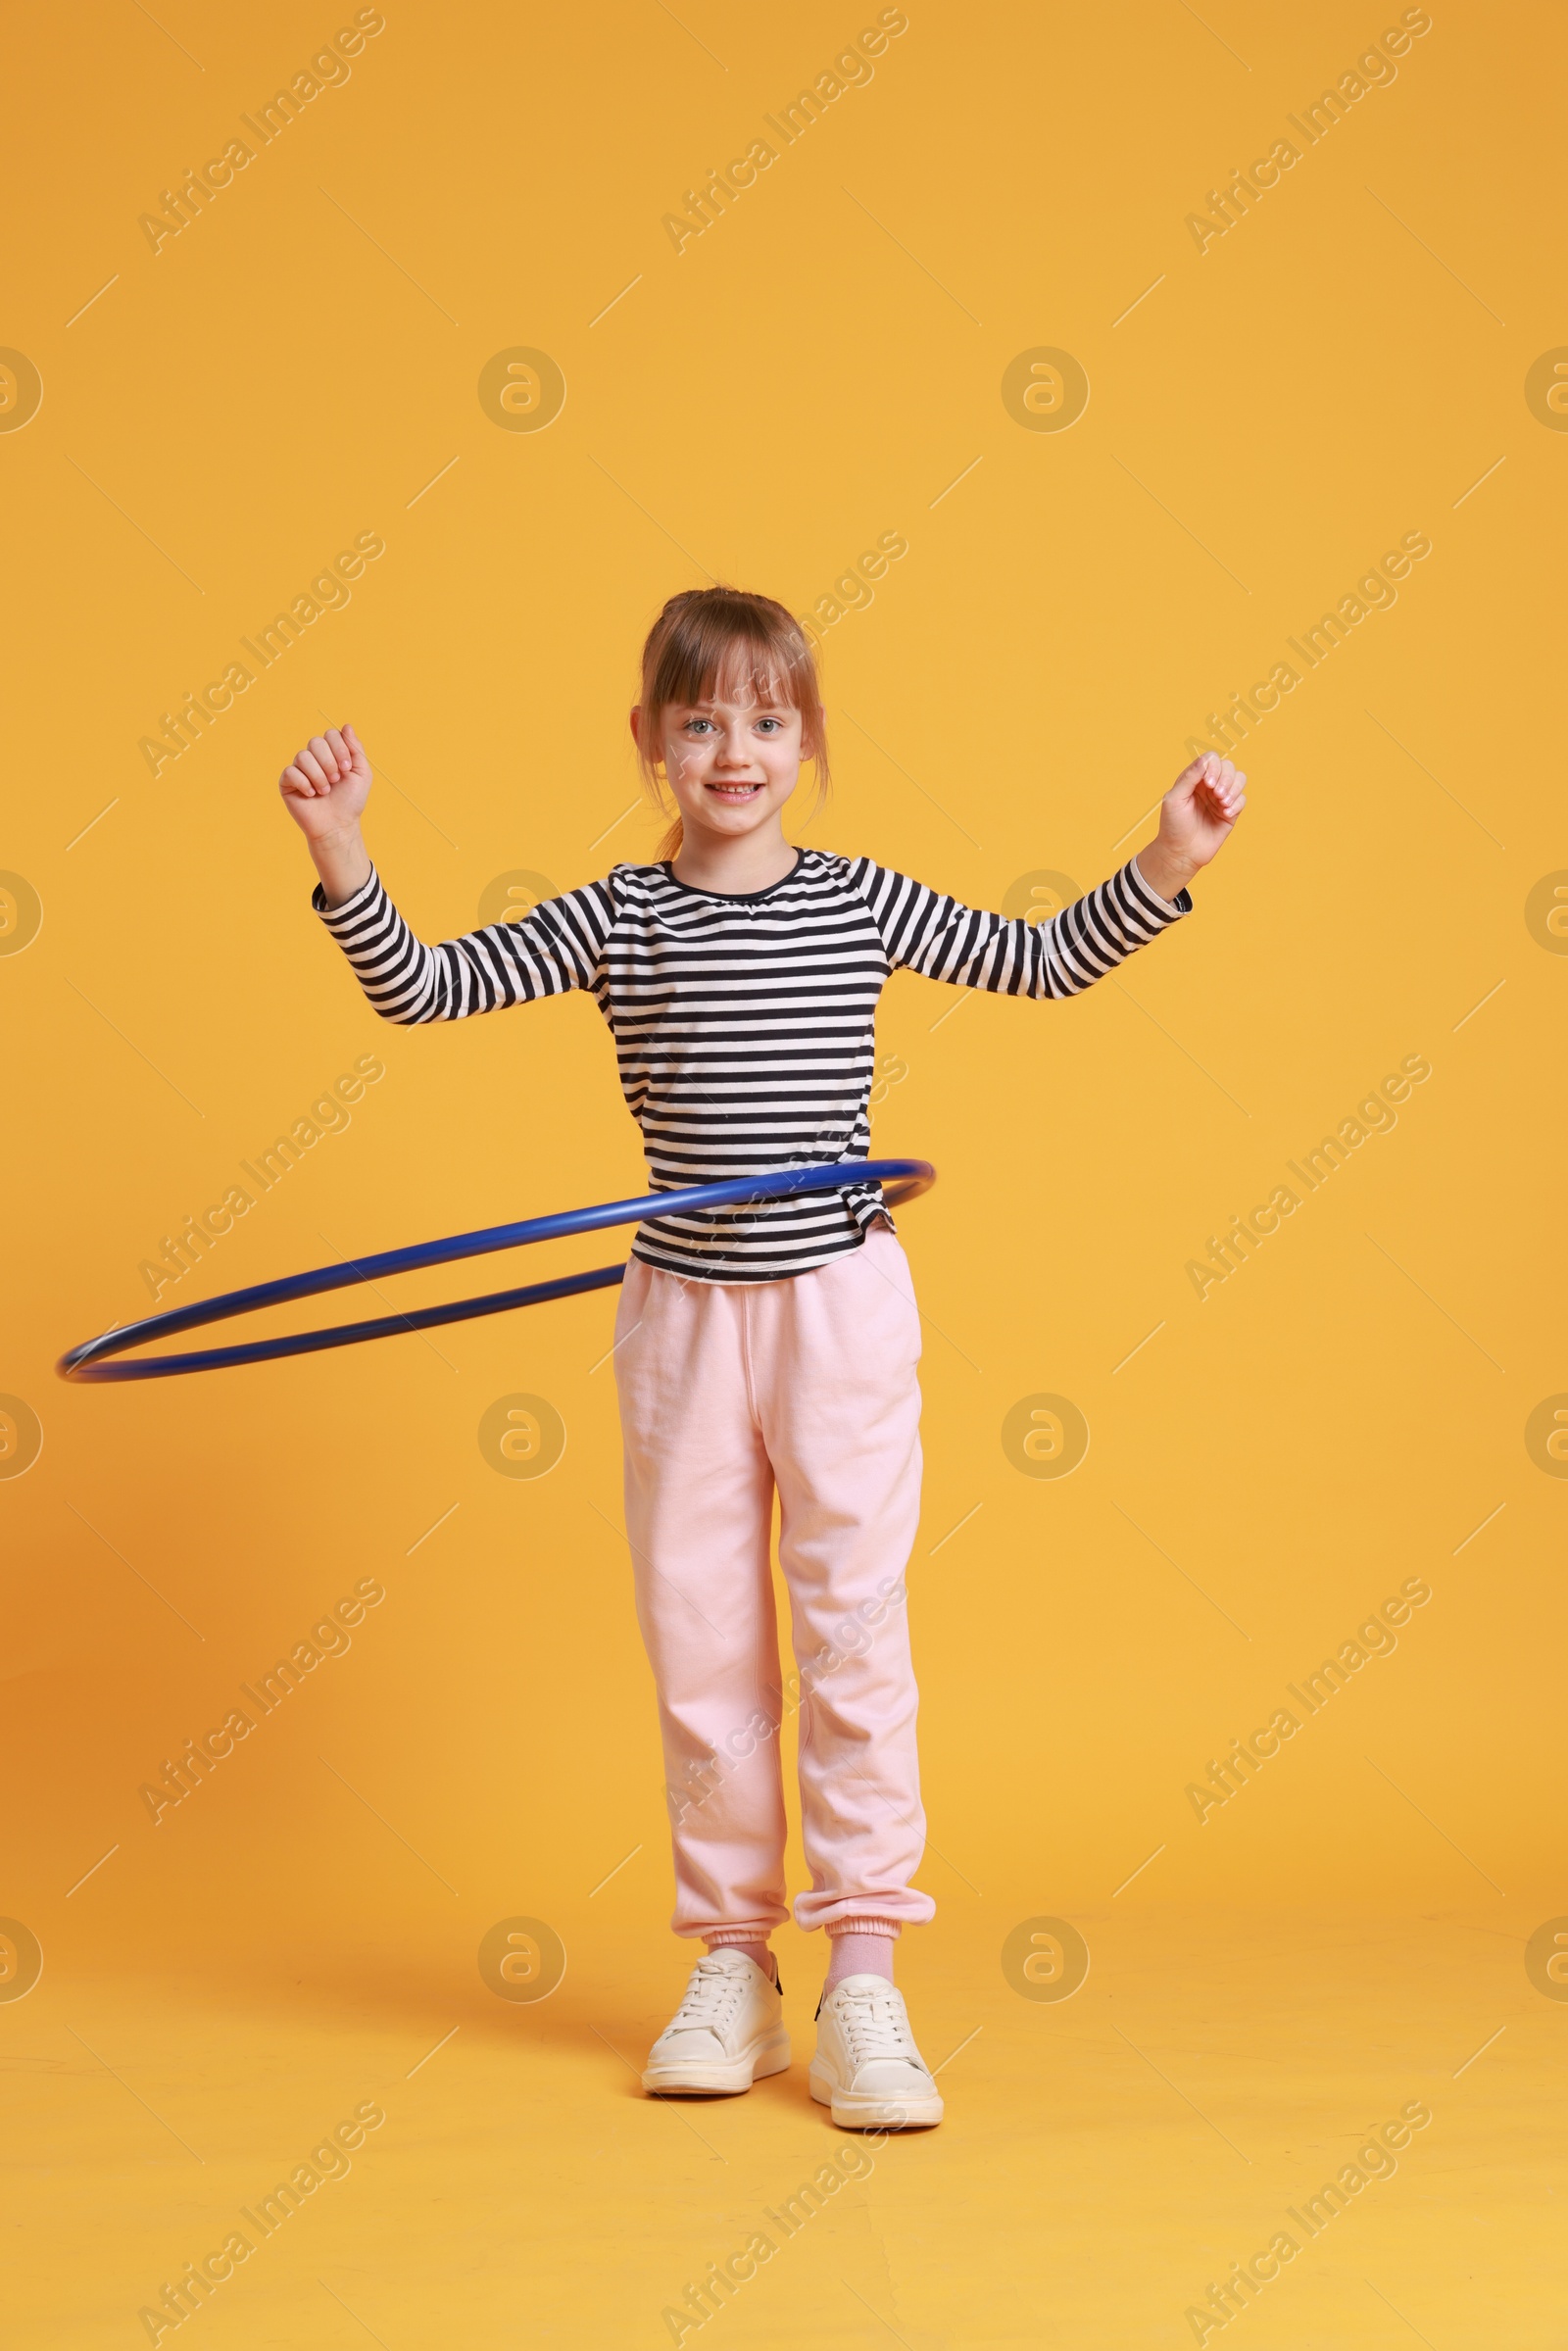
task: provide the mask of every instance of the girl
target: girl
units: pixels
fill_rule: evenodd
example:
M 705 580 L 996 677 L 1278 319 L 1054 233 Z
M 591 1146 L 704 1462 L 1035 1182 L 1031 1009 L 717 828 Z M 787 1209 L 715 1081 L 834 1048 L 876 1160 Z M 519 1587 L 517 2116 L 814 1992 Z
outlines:
M 638 1228 L 616 1316 L 614 1353 L 625 1447 L 625 1510 L 639 1616 L 658 1691 L 676 1874 L 675 1933 L 705 1943 L 676 2015 L 653 2047 L 643 2085 L 657 2093 L 739 2092 L 790 2063 L 770 1932 L 783 1921 L 785 1818 L 777 1749 L 782 1694 L 769 1561 L 773 1495 L 801 1686 L 800 1773 L 804 1850 L 811 1881 L 793 1915 L 832 1942 L 808 2086 L 842 2128 L 937 2124 L 944 2108 L 892 1981 L 895 1939 L 935 1907 L 910 1882 L 924 1847 L 904 1574 L 919 1512 L 919 1320 L 907 1263 L 876 1186 L 847 1171 L 837 1192 L 648 1220 Z M 678 813 L 657 862 L 622 866 L 515 919 L 432 947 L 416 939 L 383 889 L 359 831 L 372 771 L 351 725 L 312 739 L 280 779 L 321 879 L 312 901 L 381 1015 L 403 1024 L 454 1019 L 579 988 L 592 993 L 614 1037 L 623 1093 L 642 1133 L 654 1191 L 780 1168 L 865 1160 L 877 997 L 895 967 L 988 991 L 1054 1000 L 1081 993 L 1192 908 L 1186 883 L 1218 853 L 1243 808 L 1245 777 L 1213 754 L 1191 764 L 1163 800 L 1157 836 L 1108 881 L 1038 927 L 970 908 L 866 859 L 790 846 L 780 824 L 805 759 L 828 782 L 825 719 L 811 650 L 794 618 L 772 599 L 718 586 L 671 598 L 648 638 L 631 726 L 643 774 L 660 806 L 666 785 Z

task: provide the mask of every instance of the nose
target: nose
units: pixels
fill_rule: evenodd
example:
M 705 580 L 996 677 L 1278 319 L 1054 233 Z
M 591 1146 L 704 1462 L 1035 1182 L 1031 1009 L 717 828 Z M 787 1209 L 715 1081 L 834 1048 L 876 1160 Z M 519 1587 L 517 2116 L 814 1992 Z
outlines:
M 745 730 L 741 721 L 734 721 L 725 727 L 721 746 L 715 761 L 716 766 L 724 769 L 749 766 L 752 762 L 750 749 L 745 740 Z

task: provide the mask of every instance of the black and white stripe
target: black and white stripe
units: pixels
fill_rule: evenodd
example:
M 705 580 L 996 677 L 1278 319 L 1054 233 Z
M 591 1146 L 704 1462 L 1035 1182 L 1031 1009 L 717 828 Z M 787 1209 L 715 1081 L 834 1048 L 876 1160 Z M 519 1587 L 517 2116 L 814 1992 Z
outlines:
M 804 849 L 784 880 L 753 896 L 715 896 L 678 883 L 666 865 L 615 867 L 608 877 L 539 905 L 526 916 L 431 947 L 416 940 L 374 875 L 343 906 L 328 911 L 319 888 L 313 901 L 380 1014 L 405 1026 L 458 1018 L 581 989 L 593 995 L 615 1040 L 622 1091 L 643 1135 L 652 1190 L 666 1190 L 783 1167 L 868 1157 L 875 1006 L 891 971 L 901 968 L 962 987 L 1048 1000 L 1078 995 L 1192 908 L 1189 896 L 1160 900 L 1130 863 L 1046 923 L 976 910 L 875 863 Z M 780 1279 L 820 1265 L 856 1247 L 882 1206 L 879 1185 L 851 1183 L 835 1194 L 647 1221 L 638 1228 L 633 1253 L 654 1265 L 700 1279 L 733 1283 Z

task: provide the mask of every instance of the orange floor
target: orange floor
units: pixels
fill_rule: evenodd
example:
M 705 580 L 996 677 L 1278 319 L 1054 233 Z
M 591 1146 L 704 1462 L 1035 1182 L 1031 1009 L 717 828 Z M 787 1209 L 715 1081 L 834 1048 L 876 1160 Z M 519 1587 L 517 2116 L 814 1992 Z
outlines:
M 469 1971 L 440 1982 L 366 1967 L 329 1980 L 310 1966 L 257 1981 L 216 1963 L 183 1979 L 120 1975 L 51 1984 L 0 2010 L 0 2050 L 10 2077 L 11 2344 L 92 2351 L 153 2339 L 142 2310 L 238 2231 L 252 2246 L 194 2315 L 156 2339 L 278 2351 L 447 2351 L 526 2345 L 906 2346 L 906 2351 L 1180 2345 L 1243 2332 L 1249 2346 L 1558 2350 L 1563 2334 L 1565 2007 L 1527 1979 L 1523 1932 L 1494 1916 L 1198 1916 L 1150 1908 L 1077 1920 L 1092 1952 L 1088 1980 L 1065 2001 L 1022 1997 L 1003 1974 L 995 1935 L 961 1919 L 906 1945 L 905 1981 L 926 2056 L 941 2067 L 950 2117 L 939 2131 L 874 2146 L 835 2131 L 805 2089 L 819 1949 L 789 1930 L 778 1939 L 797 2063 L 741 2100 L 652 2103 L 636 2071 L 683 1978 L 678 1946 L 618 1942 L 612 1917 L 571 1924 L 567 1978 L 546 2002 L 504 2004 Z M 774 2248 L 705 2322 L 680 2309 L 689 2288 L 763 2233 Z M 1272 2243 L 1246 2309 L 1188 2315 Z M 257 2207 L 303 2164 L 324 2177 L 263 2235 Z M 311 2155 L 370 2123 L 353 2153 Z M 1387 2126 L 1400 2152 L 1361 2154 Z M 1350 2165 L 1341 2197 L 1306 2209 Z

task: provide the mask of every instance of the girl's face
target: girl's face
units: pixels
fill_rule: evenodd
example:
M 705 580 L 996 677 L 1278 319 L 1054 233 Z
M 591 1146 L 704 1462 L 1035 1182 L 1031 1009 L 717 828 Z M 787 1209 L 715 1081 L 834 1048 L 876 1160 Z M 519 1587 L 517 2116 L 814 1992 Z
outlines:
M 687 832 L 736 839 L 778 824 L 781 809 L 795 789 L 805 750 L 802 713 L 787 703 L 727 701 L 715 697 L 692 706 L 669 706 L 660 715 L 660 741 L 655 748 Z M 640 736 L 642 711 L 633 712 L 633 728 Z

